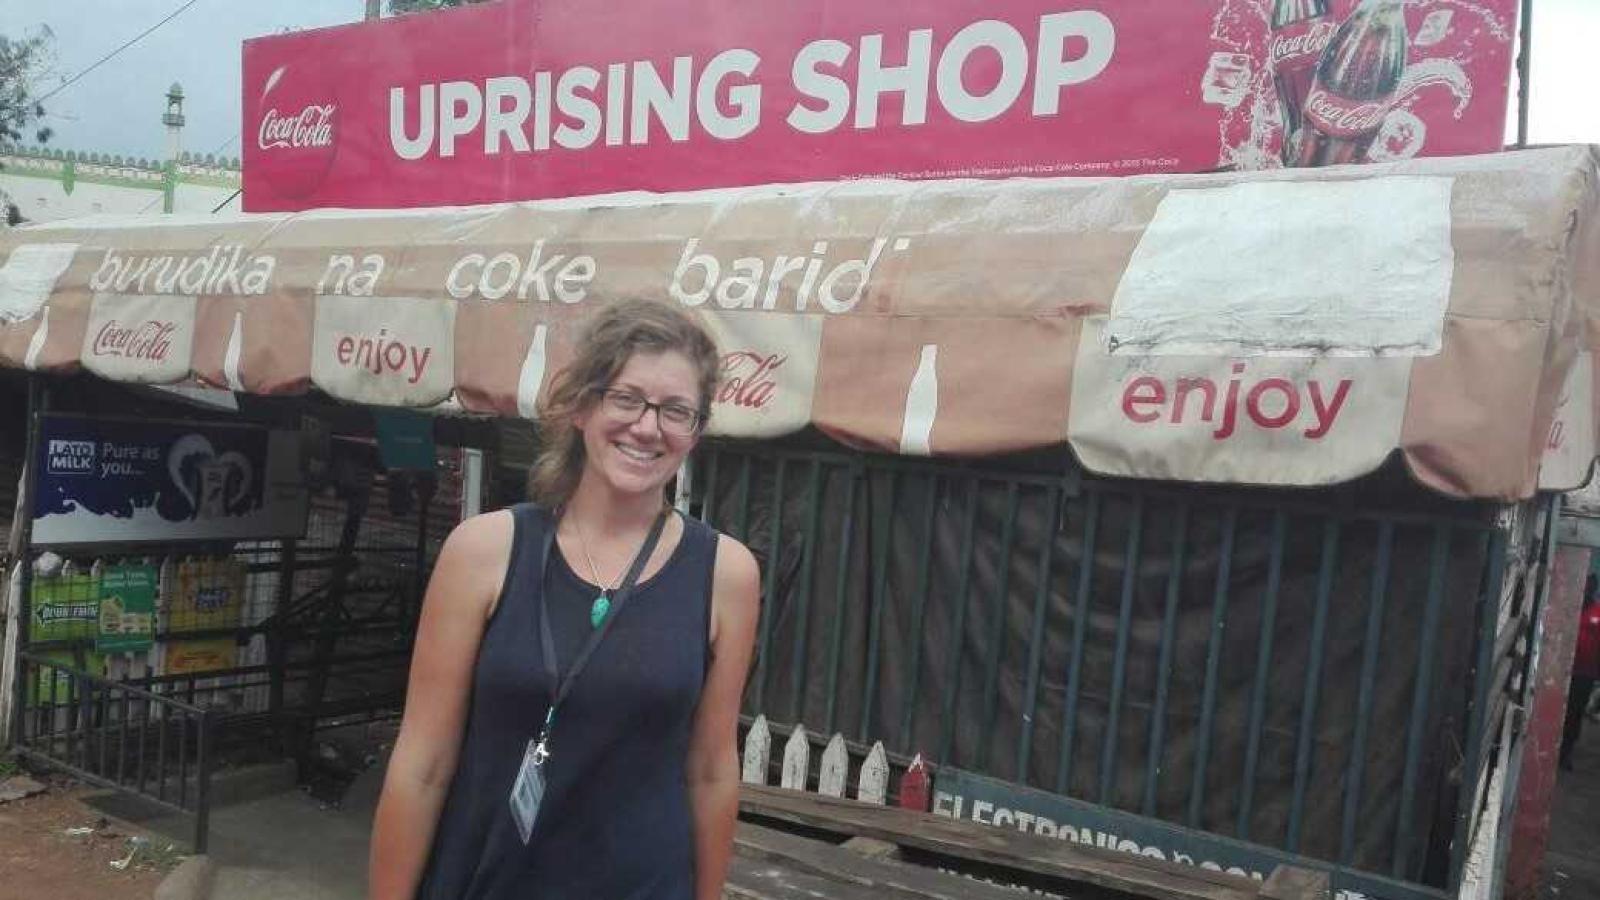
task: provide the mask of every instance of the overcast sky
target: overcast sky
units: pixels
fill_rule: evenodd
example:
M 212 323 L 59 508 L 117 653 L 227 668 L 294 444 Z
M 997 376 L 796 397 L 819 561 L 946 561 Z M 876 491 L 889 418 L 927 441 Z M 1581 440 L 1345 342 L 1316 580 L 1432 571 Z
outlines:
M 52 145 L 66 149 L 155 157 L 165 152 L 165 130 L 161 122 L 167 89 L 175 81 L 182 85 L 185 95 L 184 149 L 201 154 L 240 155 L 241 46 L 244 39 L 295 29 L 342 24 L 362 18 L 364 0 L 196 0 L 195 5 L 45 102 L 55 134 Z M 180 7 L 185 0 L 0 0 L 0 31 L 12 37 L 43 25 L 54 31 L 56 76 L 41 83 L 45 90 L 80 71 Z
M 239 156 L 240 43 L 248 37 L 354 21 L 363 15 L 364 0 L 196 0 L 194 5 L 115 58 L 46 101 L 58 148 L 154 157 L 162 153 L 166 139 L 160 122 L 167 87 L 177 80 L 186 94 L 185 150 Z M 1537 0 L 1534 18 L 1534 64 L 1530 130 L 1534 143 L 1600 142 L 1600 106 L 1593 89 L 1600 76 L 1600 0 Z M 182 5 L 185 0 L 0 0 L 0 32 L 12 37 L 43 25 L 54 31 L 56 54 L 53 76 L 43 84 L 44 91 L 75 74 Z M 1514 107 L 1507 133 L 1514 136 Z

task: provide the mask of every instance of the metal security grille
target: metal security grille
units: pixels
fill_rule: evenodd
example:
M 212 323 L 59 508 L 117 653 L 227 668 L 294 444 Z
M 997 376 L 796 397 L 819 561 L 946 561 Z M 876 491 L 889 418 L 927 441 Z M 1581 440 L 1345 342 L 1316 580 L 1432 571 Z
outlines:
M 34 571 L 19 614 L 34 627 L 24 634 L 14 680 L 12 742 L 28 758 L 196 815 L 196 843 L 203 847 L 209 811 L 209 775 L 215 766 L 294 756 L 305 779 L 317 763 L 314 743 L 318 729 L 399 717 L 426 575 L 449 528 L 458 520 L 458 485 L 447 455 L 436 474 L 416 476 L 352 464 L 353 474 L 336 487 L 313 495 L 306 535 L 302 540 L 150 546 L 63 548 L 51 572 Z M 159 572 L 152 629 L 136 649 L 107 643 L 100 579 L 108 568 L 133 563 Z
M 214 724 L 213 714 L 189 703 L 93 675 L 39 654 L 19 652 L 18 682 L 28 702 L 14 749 L 26 758 L 70 772 L 92 783 L 138 793 L 166 808 L 195 814 L 194 846 L 197 853 L 206 852 Z
M 380 473 L 355 502 L 323 493 L 313 499 L 306 536 L 303 540 L 243 542 L 229 547 L 160 548 L 160 554 L 124 547 L 122 553 L 70 553 L 57 574 L 34 576 L 29 611 L 35 618 L 27 648 L 65 664 L 217 712 L 221 741 L 234 744 L 260 743 L 265 735 L 246 726 L 269 730 L 270 711 L 318 720 L 345 719 L 355 715 L 394 716 L 399 711 L 425 570 L 457 516 L 453 495 L 435 490 L 431 509 L 411 508 L 402 517 L 368 503 L 365 494 L 388 492 L 391 479 Z M 125 562 L 154 564 L 161 574 L 152 649 L 133 653 L 97 655 L 99 585 L 95 574 L 102 566 Z M 179 652 L 220 649 L 221 660 L 172 674 Z M 226 603 L 207 604 L 207 597 L 228 598 Z
M 838 731 L 949 766 L 1385 876 L 1444 887 L 1458 878 L 1494 739 L 1523 667 L 1542 550 L 1532 516 L 1498 517 L 1493 506 L 1441 501 L 1395 477 L 1330 491 L 1225 490 L 1092 479 L 1073 471 L 926 463 L 858 454 L 777 450 L 769 446 L 706 445 L 692 471 L 692 507 L 707 521 L 748 544 L 764 564 L 764 606 L 746 711 L 827 734 Z

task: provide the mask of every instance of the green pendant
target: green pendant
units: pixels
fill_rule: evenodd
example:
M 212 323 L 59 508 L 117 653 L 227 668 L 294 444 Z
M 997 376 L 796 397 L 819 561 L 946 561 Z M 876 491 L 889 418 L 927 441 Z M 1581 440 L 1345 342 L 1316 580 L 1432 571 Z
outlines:
M 591 606 L 591 621 L 592 627 L 598 628 L 605 620 L 610 612 L 611 604 L 608 596 L 603 593 L 596 597 Z

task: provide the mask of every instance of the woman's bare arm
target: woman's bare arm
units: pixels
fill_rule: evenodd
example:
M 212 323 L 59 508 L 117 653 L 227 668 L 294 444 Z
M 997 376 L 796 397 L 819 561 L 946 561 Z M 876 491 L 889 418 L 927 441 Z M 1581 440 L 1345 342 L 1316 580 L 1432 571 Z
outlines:
M 687 762 L 687 776 L 694 826 L 697 900 L 720 900 L 730 857 L 738 810 L 739 788 L 739 763 L 737 751 L 737 726 L 744 687 L 752 656 L 759 609 L 759 567 L 750 552 L 740 542 L 721 536 L 715 566 L 712 606 L 712 661 L 697 708 Z
M 369 897 L 373 900 L 411 900 L 417 890 L 457 762 L 478 648 L 505 575 L 513 534 L 511 514 L 499 512 L 478 516 L 461 523 L 444 543 L 430 581 L 418 626 L 401 729 L 390 760 L 375 818 L 369 861 Z

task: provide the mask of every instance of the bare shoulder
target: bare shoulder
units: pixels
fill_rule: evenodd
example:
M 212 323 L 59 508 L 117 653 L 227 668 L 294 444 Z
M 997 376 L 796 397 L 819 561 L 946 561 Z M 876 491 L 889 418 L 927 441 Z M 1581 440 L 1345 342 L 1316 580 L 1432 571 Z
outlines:
M 754 637 L 760 602 L 760 568 L 753 554 L 740 541 L 719 533 L 713 576 L 711 639 L 714 648 L 721 650 L 722 636 L 727 635 L 734 639 L 740 658 L 747 656 Z
M 508 555 L 514 533 L 513 516 L 509 510 L 497 510 L 470 517 L 460 522 L 452 529 L 441 551 L 441 562 L 447 555 L 458 560 L 476 563 L 491 562 L 497 558 L 503 561 Z
M 754 602 L 759 592 L 760 574 L 759 565 L 750 550 L 739 541 L 725 534 L 718 534 L 714 579 L 716 593 L 732 595 L 733 602 Z
M 486 614 L 491 613 L 498 598 L 510 557 L 515 528 L 512 514 L 506 509 L 473 516 L 456 525 L 447 538 L 440 552 L 434 571 L 434 585 L 480 607 Z

